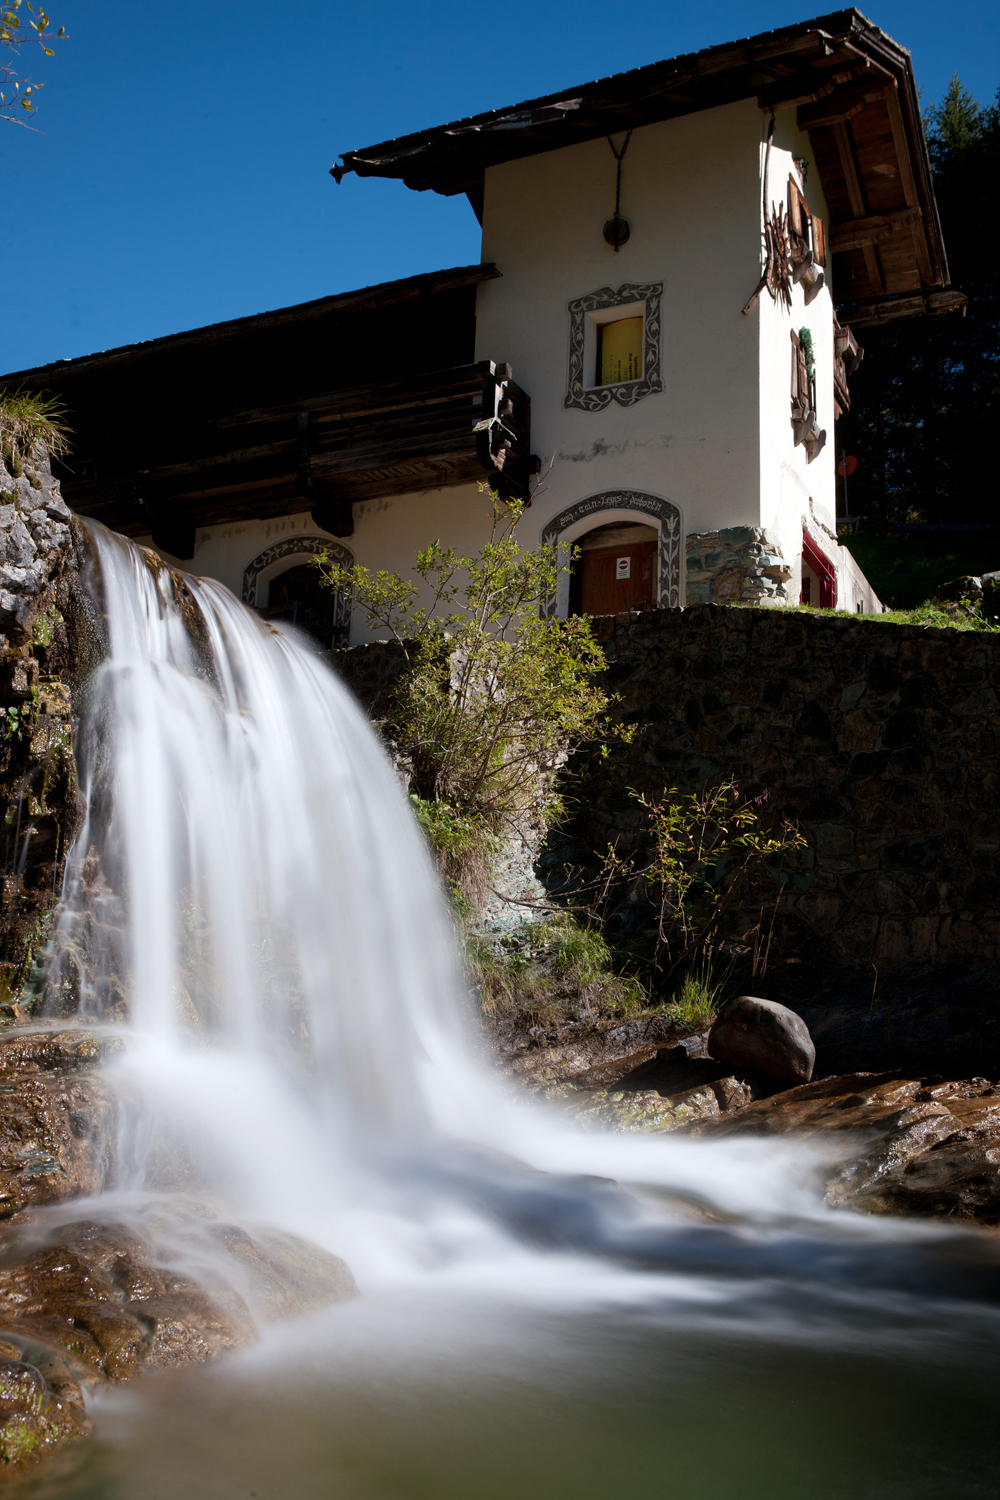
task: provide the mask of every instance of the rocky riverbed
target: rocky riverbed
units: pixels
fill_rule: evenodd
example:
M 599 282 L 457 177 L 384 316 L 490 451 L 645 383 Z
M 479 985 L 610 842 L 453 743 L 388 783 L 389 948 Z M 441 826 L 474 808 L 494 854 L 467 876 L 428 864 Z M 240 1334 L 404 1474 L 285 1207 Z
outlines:
M 354 1280 L 343 1261 L 296 1237 L 261 1225 L 249 1231 L 218 1216 L 217 1207 L 200 1195 L 168 1195 L 131 1213 L 101 1205 L 98 1195 L 112 1180 L 118 1104 L 101 1062 L 118 1047 L 113 1037 L 81 1028 L 18 1029 L 0 1038 L 0 1381 L 0 1472 L 17 1472 L 89 1435 L 84 1393 L 155 1370 L 201 1363 L 254 1341 L 261 1323 L 318 1308 L 354 1295 Z
M 710 1056 L 708 1031 L 676 1040 L 656 1014 L 545 1046 L 524 1045 L 525 1039 L 506 1036 L 501 1066 L 528 1091 L 552 1101 L 584 1129 L 638 1132 L 676 1132 L 701 1138 L 790 1135 L 818 1142 L 817 1186 L 828 1204 L 871 1213 L 940 1218 L 993 1231 L 1000 1227 L 1000 1082 L 983 1076 L 963 1077 L 905 1068 L 835 1073 L 790 1087 L 759 1070 L 735 1068 Z

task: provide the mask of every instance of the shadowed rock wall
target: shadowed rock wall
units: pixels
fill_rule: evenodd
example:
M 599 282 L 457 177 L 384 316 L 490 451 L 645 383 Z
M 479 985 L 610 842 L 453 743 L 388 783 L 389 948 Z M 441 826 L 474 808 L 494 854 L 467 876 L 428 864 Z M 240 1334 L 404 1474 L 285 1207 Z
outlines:
M 641 840 L 645 819 L 629 789 L 653 795 L 734 776 L 748 795 L 767 789 L 773 808 L 798 820 L 810 844 L 790 870 L 778 914 L 775 947 L 844 964 L 876 964 L 881 971 L 967 960 L 995 963 L 1000 945 L 1000 794 L 996 759 L 1000 732 L 1000 634 L 922 628 L 777 609 L 705 605 L 596 620 L 594 629 L 608 657 L 607 685 L 620 695 L 619 713 L 640 729 L 629 749 L 593 766 L 578 813 L 562 842 L 574 857 L 617 840 L 622 848 Z M 403 665 L 397 647 L 362 647 L 336 654 L 337 665 L 364 703 L 382 697 Z
M 89 606 L 79 581 L 84 542 L 44 458 L 36 458 L 16 480 L 0 462 L 0 777 L 2 885 L 0 892 L 0 1018 L 18 1018 L 20 1002 L 38 974 L 50 917 L 61 887 L 64 859 L 76 825 L 78 798 L 71 691 L 82 669 L 81 644 L 92 632 L 84 616 Z
M 617 837 L 638 837 L 643 819 L 628 788 L 655 794 L 672 785 L 689 788 L 733 775 L 748 794 L 768 789 L 775 809 L 797 819 L 810 844 L 790 872 L 779 920 L 780 941 L 787 951 L 820 951 L 836 962 L 894 968 L 968 960 L 995 962 L 1000 944 L 1000 827 L 997 756 L 1000 721 L 1000 634 L 921 628 L 817 614 L 708 606 L 597 620 L 594 627 L 609 660 L 607 682 L 621 697 L 620 714 L 641 728 L 624 758 L 595 772 L 574 831 L 598 847 Z

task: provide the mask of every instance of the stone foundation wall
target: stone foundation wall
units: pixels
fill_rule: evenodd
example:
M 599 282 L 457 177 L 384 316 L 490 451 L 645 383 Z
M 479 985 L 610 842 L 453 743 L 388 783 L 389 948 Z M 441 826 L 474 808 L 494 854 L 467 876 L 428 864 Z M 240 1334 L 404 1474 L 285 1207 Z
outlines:
M 778 909 L 774 948 L 851 965 L 878 966 L 880 974 L 965 960 L 994 964 L 1000 956 L 1000 634 L 928 629 L 817 614 L 709 605 L 600 619 L 593 623 L 608 658 L 607 685 L 620 695 L 620 715 L 640 728 L 629 750 L 594 763 L 582 806 L 562 841 L 576 858 L 616 840 L 625 846 L 640 840 L 646 823 L 630 789 L 656 796 L 671 786 L 691 788 L 733 776 L 748 795 L 767 790 L 774 810 L 798 820 L 810 847 L 794 858 Z M 338 654 L 338 665 L 363 701 L 379 697 L 404 664 L 397 647 L 362 647 Z
M 574 833 L 599 849 L 615 838 L 637 839 L 643 822 L 629 788 L 655 795 L 674 785 L 689 788 L 733 776 L 749 795 L 767 789 L 774 809 L 798 820 L 810 847 L 796 859 L 779 910 L 778 945 L 842 963 L 894 968 L 968 960 L 995 963 L 1000 955 L 1000 634 L 922 628 L 777 610 L 706 606 L 594 621 L 609 663 L 607 682 L 621 697 L 619 713 L 641 728 L 623 760 L 594 772 Z
M 786 586 L 794 571 L 783 557 L 780 547 L 770 539 L 767 532 L 751 526 L 740 526 L 699 534 L 690 534 L 686 540 L 686 601 L 688 605 L 703 603 L 744 603 L 750 605 L 787 602 L 788 597 Z

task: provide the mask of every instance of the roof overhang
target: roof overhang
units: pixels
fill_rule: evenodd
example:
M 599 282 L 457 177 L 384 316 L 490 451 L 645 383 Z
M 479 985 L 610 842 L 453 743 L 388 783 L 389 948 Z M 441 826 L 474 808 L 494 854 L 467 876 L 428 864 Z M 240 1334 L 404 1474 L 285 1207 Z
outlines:
M 410 188 L 451 195 L 466 193 L 481 218 L 485 172 L 491 166 L 752 97 L 767 114 L 795 108 L 799 126 L 809 134 L 830 212 L 835 290 L 843 303 L 861 308 L 907 297 L 914 311 L 925 294 L 948 286 L 949 276 L 910 54 L 853 8 L 730 44 L 725 44 L 348 153 L 330 170 L 339 182 L 345 173 L 401 179 Z M 859 321 L 882 321 L 858 312 Z
M 285 329 L 304 328 L 317 321 L 351 316 L 476 284 L 501 275 L 494 264 L 483 263 L 413 276 L 291 306 L 94 353 L 0 376 L 4 384 L 22 383 L 39 390 L 45 386 L 47 377 L 57 377 L 57 386 L 65 379 L 158 360 L 164 353 L 197 353 L 213 346 L 245 344 L 258 336 Z

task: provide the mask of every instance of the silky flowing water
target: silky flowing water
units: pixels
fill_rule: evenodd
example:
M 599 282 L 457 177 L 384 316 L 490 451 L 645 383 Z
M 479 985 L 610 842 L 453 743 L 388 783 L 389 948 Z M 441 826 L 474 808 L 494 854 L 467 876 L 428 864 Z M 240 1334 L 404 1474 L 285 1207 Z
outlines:
M 98 1439 L 73 1475 L 39 1481 L 39 1493 L 67 1499 L 502 1500 L 643 1496 L 680 1500 L 992 1496 L 998 1457 L 998 1259 L 988 1238 L 829 1210 L 819 1200 L 815 1154 L 802 1143 L 745 1139 L 727 1143 L 576 1132 L 552 1110 L 522 1100 L 490 1070 L 430 866 L 397 780 L 358 707 L 306 639 L 265 625 L 218 584 L 173 573 L 125 540 L 94 527 L 96 623 L 104 659 L 91 676 L 79 750 L 88 815 L 70 860 L 46 1003 L 125 1039 L 110 1067 L 122 1100 L 117 1183 L 100 1199 L 69 1209 L 158 1225 L 163 1261 L 224 1276 L 177 1226 L 210 1214 L 290 1230 L 347 1259 L 362 1291 L 358 1300 L 267 1328 L 255 1348 L 218 1365 L 153 1377 L 91 1400 Z

